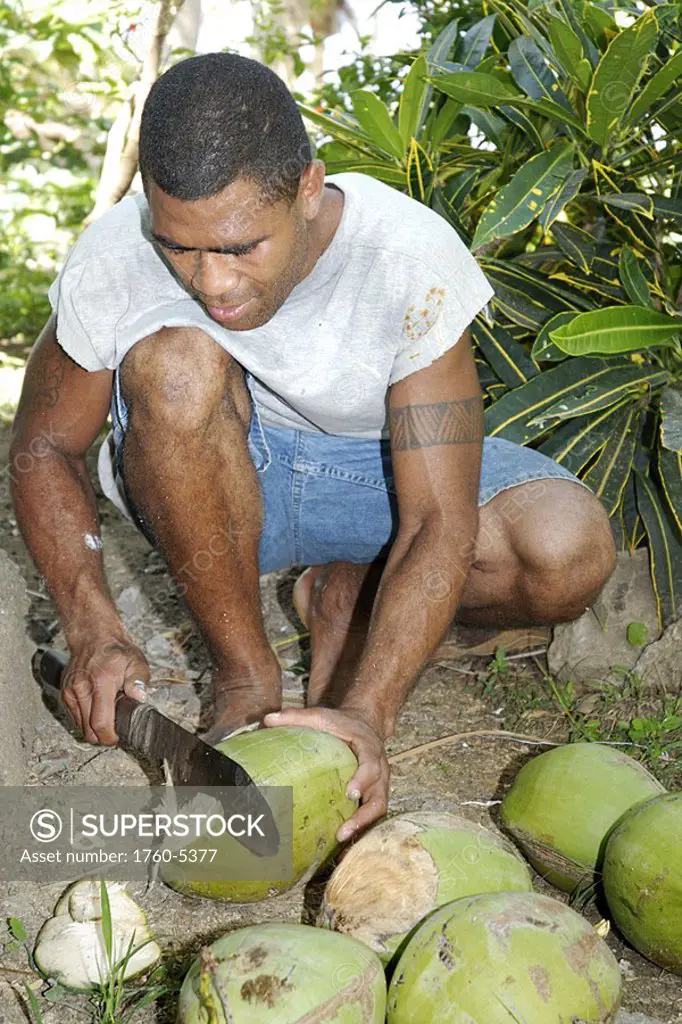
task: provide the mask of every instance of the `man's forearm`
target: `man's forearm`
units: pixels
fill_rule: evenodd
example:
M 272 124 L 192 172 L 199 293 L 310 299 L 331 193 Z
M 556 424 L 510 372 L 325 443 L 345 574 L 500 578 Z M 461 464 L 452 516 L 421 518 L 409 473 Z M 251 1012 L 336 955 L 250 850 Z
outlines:
M 109 632 L 126 634 L 108 588 L 104 572 L 95 497 L 83 458 L 62 455 L 44 438 L 27 444 L 18 439 L 11 447 L 9 472 L 18 525 L 38 571 L 44 576 L 57 607 L 67 640 L 71 643 L 87 632 Z
M 383 572 L 375 600 L 365 648 L 354 680 L 343 700 L 342 708 L 363 712 L 385 737 L 392 734 L 397 716 L 411 687 L 431 653 L 437 648 L 455 615 L 467 578 L 476 530 L 476 520 L 473 514 L 470 521 L 447 525 L 442 521 L 424 524 L 410 540 L 396 539 Z

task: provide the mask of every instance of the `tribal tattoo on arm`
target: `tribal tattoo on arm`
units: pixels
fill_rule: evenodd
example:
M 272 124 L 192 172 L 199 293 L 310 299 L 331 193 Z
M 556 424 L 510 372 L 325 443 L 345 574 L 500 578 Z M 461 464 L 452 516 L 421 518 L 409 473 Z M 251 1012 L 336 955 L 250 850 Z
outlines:
M 484 435 L 483 404 L 483 397 L 478 396 L 457 400 L 423 404 L 412 404 L 391 411 L 389 421 L 392 446 L 395 451 L 400 451 L 439 445 L 481 443 Z

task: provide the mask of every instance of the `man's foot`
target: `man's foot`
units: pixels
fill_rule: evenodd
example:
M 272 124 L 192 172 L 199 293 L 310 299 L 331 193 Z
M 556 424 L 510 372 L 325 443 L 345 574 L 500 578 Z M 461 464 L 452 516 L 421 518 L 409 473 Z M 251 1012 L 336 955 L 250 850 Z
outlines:
M 334 707 L 341 698 L 358 662 L 365 643 L 373 598 L 381 571 L 381 566 L 347 563 L 332 563 L 328 565 L 311 566 L 303 572 L 294 585 L 292 598 L 297 614 L 309 631 L 311 639 L 312 659 L 306 702 L 309 707 L 323 702 L 327 706 Z
M 513 628 L 473 626 L 454 622 L 440 645 L 430 657 L 428 661 L 461 660 L 468 657 L 485 657 L 493 655 L 498 647 L 503 647 L 508 652 L 518 652 L 545 645 L 549 642 L 551 632 L 550 627 L 527 627 Z M 314 614 L 313 597 L 314 584 L 324 570 L 325 566 L 310 566 L 297 579 L 293 589 L 292 599 L 296 612 L 306 628 L 310 628 L 309 623 Z
M 255 682 L 251 677 L 241 684 L 233 678 L 227 683 L 214 679 L 213 685 L 214 697 L 214 713 L 211 727 L 200 736 L 205 742 L 214 745 L 243 728 L 259 724 L 267 713 L 281 710 L 281 687 L 271 687 Z

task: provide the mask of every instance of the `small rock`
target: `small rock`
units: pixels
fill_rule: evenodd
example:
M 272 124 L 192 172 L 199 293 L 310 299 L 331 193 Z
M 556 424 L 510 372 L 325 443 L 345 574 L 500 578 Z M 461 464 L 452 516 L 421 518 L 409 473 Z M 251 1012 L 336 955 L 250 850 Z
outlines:
M 138 585 L 132 585 L 127 587 L 121 592 L 116 600 L 116 606 L 128 623 L 142 619 L 149 615 L 151 609 L 148 598 L 144 595 Z
M 668 626 L 660 640 L 648 645 L 639 657 L 635 665 L 635 671 L 650 688 L 663 687 L 667 693 L 682 693 L 682 618 Z
M 641 648 L 628 643 L 627 628 L 631 622 L 643 623 L 648 629 L 648 635 L 653 641 L 660 636 L 655 596 L 650 578 L 648 552 L 643 547 L 632 554 L 620 553 L 614 573 L 591 608 L 573 622 L 555 627 L 553 639 L 548 651 L 549 671 L 560 680 L 596 686 L 606 680 L 616 681 L 620 678 L 611 672 L 616 665 L 632 669 L 641 653 Z
M 175 652 L 173 646 L 168 639 L 159 633 L 155 633 L 150 639 L 145 642 L 145 650 L 148 657 L 155 662 L 167 662 L 170 660 L 175 660 Z

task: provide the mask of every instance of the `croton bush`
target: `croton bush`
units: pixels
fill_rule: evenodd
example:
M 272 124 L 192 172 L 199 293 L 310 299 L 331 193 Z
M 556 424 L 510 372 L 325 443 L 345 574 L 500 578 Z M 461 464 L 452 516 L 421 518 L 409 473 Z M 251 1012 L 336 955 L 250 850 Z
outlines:
M 404 58 L 410 64 L 397 102 L 387 105 L 369 88 L 351 92 L 352 111 L 299 105 L 321 134 L 319 153 L 329 172 L 358 171 L 375 176 L 433 208 L 449 221 L 476 256 L 496 291 L 487 319 L 481 315 L 472 328 L 486 401 L 487 433 L 536 447 L 585 479 L 608 509 L 621 551 L 647 543 L 662 626 L 682 613 L 682 359 L 680 301 L 682 294 L 682 54 L 679 5 L 640 3 L 618 7 L 579 0 L 485 0 L 479 20 L 462 32 L 456 19 L 447 23 L 426 53 Z

